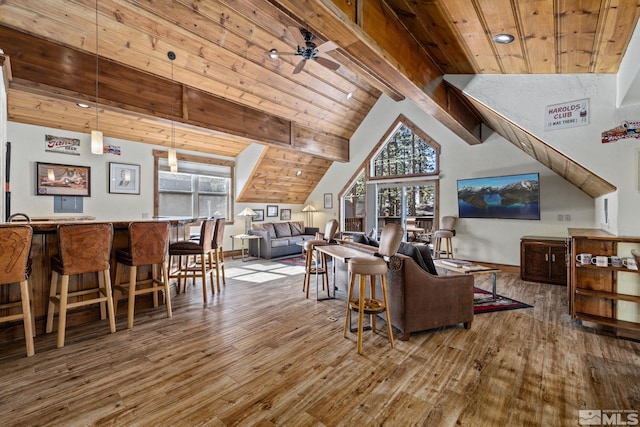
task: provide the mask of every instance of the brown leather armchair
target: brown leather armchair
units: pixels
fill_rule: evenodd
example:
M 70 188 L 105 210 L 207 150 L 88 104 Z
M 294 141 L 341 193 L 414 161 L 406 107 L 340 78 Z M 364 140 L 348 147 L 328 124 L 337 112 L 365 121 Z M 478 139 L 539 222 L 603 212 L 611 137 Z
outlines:
M 403 340 L 408 340 L 411 333 L 435 328 L 463 323 L 466 329 L 470 329 L 473 319 L 473 295 L 474 279 L 472 275 L 453 275 L 439 276 L 433 275 L 424 270 L 410 257 L 398 253 L 389 260 L 389 266 L 386 277 L 388 285 L 389 307 L 392 325 L 401 331 Z M 339 262 L 336 266 L 336 286 L 346 294 L 348 281 L 346 264 Z M 377 252 L 377 248 L 365 244 L 350 242 L 342 242 L 345 246 L 350 246 L 371 254 Z M 376 293 L 381 295 L 380 285 L 378 282 Z

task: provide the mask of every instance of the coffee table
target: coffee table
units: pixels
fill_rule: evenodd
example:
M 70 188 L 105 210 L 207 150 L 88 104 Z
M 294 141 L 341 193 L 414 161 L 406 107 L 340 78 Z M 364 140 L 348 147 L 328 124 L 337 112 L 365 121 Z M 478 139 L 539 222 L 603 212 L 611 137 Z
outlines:
M 435 259 L 434 264 L 436 267 L 441 268 L 448 272 L 453 272 L 461 274 L 469 274 L 474 275 L 487 274 L 491 274 L 492 288 L 492 299 L 489 301 L 496 301 L 497 297 L 496 290 L 497 272 L 501 272 L 498 268 L 490 267 L 474 263 L 469 263 L 464 261 L 456 262 L 456 260 L 444 259 Z M 456 263 L 460 266 L 448 265 L 444 262 Z

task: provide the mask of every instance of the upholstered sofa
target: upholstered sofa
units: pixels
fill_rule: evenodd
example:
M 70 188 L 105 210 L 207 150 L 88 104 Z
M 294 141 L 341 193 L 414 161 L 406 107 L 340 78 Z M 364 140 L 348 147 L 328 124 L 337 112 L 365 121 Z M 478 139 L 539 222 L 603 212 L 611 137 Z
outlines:
M 387 262 L 389 267 L 386 275 L 388 286 L 389 307 L 392 325 L 402 333 L 401 340 L 408 340 L 411 333 L 446 326 L 462 323 L 466 329 L 471 327 L 474 314 L 473 307 L 473 295 L 474 279 L 472 275 L 432 275 L 424 269 L 410 256 L 398 253 Z M 339 291 L 346 297 L 348 289 L 348 264 L 341 262 L 336 263 L 336 285 Z M 375 254 L 378 248 L 362 243 L 340 241 L 340 243 L 360 250 L 365 254 Z M 379 282 L 377 284 L 376 295 L 382 295 Z
M 302 253 L 302 246 L 297 244 L 298 242 L 315 239 L 318 228 L 305 227 L 303 221 L 288 221 L 290 222 L 272 223 L 253 223 L 249 234 L 262 236 L 262 239 L 250 239 L 249 252 L 252 256 L 258 256 L 258 243 L 260 246 L 260 256 L 264 258 L 269 259 Z

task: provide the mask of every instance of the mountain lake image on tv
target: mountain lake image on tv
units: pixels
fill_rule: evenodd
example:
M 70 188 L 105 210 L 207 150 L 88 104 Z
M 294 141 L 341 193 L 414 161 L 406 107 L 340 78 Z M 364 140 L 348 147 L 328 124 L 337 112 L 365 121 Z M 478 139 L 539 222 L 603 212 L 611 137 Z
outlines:
M 490 218 L 540 220 L 539 193 L 539 173 L 479 178 L 457 180 L 459 218 Z

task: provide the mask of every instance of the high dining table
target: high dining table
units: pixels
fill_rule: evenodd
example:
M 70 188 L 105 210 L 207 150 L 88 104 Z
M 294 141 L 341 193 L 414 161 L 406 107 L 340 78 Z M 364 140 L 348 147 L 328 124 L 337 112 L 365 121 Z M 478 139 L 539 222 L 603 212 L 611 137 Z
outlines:
M 333 296 L 328 290 L 328 298 L 318 299 L 316 300 L 335 299 L 336 281 L 336 262 L 339 261 L 346 263 L 352 258 L 359 256 L 366 256 L 363 252 L 348 246 L 336 245 L 330 245 L 316 246 L 314 249 L 323 254 L 323 256 L 329 256 L 333 259 L 332 266 L 333 273 L 332 274 L 332 285 L 330 285 L 330 290 L 333 289 Z M 316 298 L 317 296 L 317 290 L 316 292 Z

